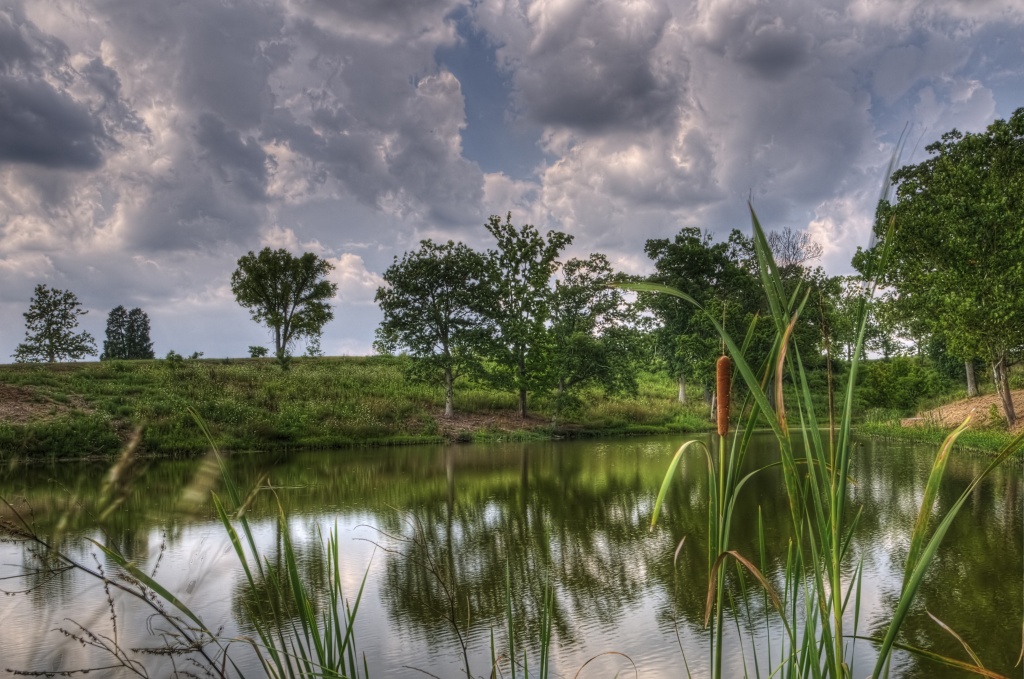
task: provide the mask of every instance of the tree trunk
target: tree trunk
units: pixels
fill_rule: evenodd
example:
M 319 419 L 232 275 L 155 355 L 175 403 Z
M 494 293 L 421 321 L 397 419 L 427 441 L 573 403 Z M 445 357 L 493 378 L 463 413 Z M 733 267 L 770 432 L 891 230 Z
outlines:
M 965 360 L 965 367 L 967 387 L 967 394 L 968 398 L 972 398 L 978 396 L 978 392 L 974 368 L 974 359 Z
M 453 402 L 453 378 L 451 368 L 447 367 L 444 372 L 445 382 L 445 404 L 444 417 L 448 419 L 452 418 L 454 413 Z
M 1006 367 L 1006 357 L 1003 353 L 993 365 L 994 376 L 996 383 L 996 387 L 1001 399 L 1008 428 L 1012 429 L 1016 423 L 1016 418 L 1008 378 L 1008 371 Z
M 518 414 L 520 418 L 525 419 L 527 414 L 526 403 L 527 391 L 525 387 L 525 373 L 526 373 L 524 356 L 520 355 L 518 359 L 517 368 L 517 379 L 519 387 L 518 410 Z
M 713 394 L 711 397 L 709 410 L 710 414 L 711 421 L 715 422 L 717 419 L 717 395 Z
M 680 372 L 678 379 L 678 399 L 679 403 L 686 404 L 686 390 L 685 375 Z

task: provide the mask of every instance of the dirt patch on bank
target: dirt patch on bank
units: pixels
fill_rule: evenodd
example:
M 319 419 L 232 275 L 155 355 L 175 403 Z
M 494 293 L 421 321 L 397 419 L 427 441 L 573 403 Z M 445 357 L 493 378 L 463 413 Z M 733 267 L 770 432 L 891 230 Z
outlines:
M 551 422 L 546 419 L 528 415 L 524 420 L 513 413 L 461 413 L 457 411 L 451 419 L 445 419 L 442 414 L 437 416 L 438 430 L 440 435 L 449 441 L 471 441 L 475 432 L 492 432 L 498 434 L 533 430 L 538 428 L 550 426 Z
M 88 405 L 81 399 L 77 397 L 69 397 L 67 404 L 59 402 L 31 387 L 5 384 L 0 383 L 0 422 L 7 424 L 23 424 L 51 419 L 73 411 L 91 411 Z
M 961 424 L 968 415 L 973 413 L 972 428 L 984 427 L 993 424 L 989 416 L 993 405 L 997 408 L 999 417 L 1004 418 L 1001 400 L 997 394 L 989 394 L 950 403 L 928 411 L 920 413 L 915 418 L 906 418 L 901 421 L 902 426 L 918 426 L 931 424 L 946 428 L 953 428 Z M 1011 393 L 1018 422 L 1013 431 L 1018 432 L 1024 429 L 1024 390 L 1016 390 Z

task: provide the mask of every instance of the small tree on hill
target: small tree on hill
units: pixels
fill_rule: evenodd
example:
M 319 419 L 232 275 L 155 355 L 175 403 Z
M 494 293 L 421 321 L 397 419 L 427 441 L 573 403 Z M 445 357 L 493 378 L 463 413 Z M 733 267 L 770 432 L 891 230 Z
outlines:
M 123 306 L 119 305 L 112 310 L 108 315 L 106 330 L 106 337 L 100 357 L 101 361 L 127 358 L 127 311 Z
M 150 359 L 155 357 L 149 336 L 150 326 L 147 314 L 139 308 L 134 308 L 130 311 L 126 311 L 124 307 L 119 305 L 108 316 L 103 352 L 100 357 L 101 360 L 123 359 Z
M 129 311 L 127 317 L 127 335 L 126 340 L 128 359 L 153 359 L 155 355 L 150 337 L 150 322 L 147 314 L 140 308 L 135 307 Z
M 231 287 L 239 304 L 249 310 L 254 321 L 266 325 L 271 331 L 274 341 L 275 355 L 282 361 L 295 341 L 302 338 L 317 340 L 326 324 L 334 317 L 329 301 L 337 292 L 337 285 L 327 280 L 326 275 L 334 268 L 332 264 L 312 253 L 305 253 L 297 258 L 284 249 L 273 250 L 265 247 L 258 255 L 250 252 L 238 260 L 238 267 L 232 275 Z
M 479 316 L 473 307 L 478 295 L 484 266 L 482 257 L 464 244 L 450 241 L 442 246 L 424 239 L 419 250 L 405 253 L 400 261 L 397 257 L 383 276 L 387 286 L 379 288 L 375 298 L 385 317 L 377 331 L 376 349 L 389 354 L 400 348 L 407 349 L 413 358 L 412 374 L 422 379 L 442 383 L 445 391 L 445 417 L 453 417 L 454 381 L 469 368 L 477 365 L 474 342 L 479 333 Z
M 23 314 L 26 320 L 26 340 L 17 346 L 13 356 L 17 362 L 55 362 L 67 359 L 77 359 L 97 353 L 93 337 L 87 332 L 76 333 L 80 316 L 87 314 L 73 292 L 55 289 L 41 284 L 36 286 L 29 310 Z
M 544 238 L 532 224 L 517 229 L 511 222 L 511 212 L 503 224 L 498 216 L 491 217 L 486 227 L 497 241 L 497 250 L 488 251 L 485 261 L 484 282 L 477 300 L 486 338 L 482 346 L 492 365 L 489 377 L 497 386 L 514 390 L 518 397 L 518 415 L 526 418 L 528 392 L 548 386 L 546 378 L 550 370 L 550 336 L 546 330 L 551 318 L 552 292 L 550 286 L 551 277 L 560 268 L 559 253 L 572 242 L 572 236 L 551 230 Z

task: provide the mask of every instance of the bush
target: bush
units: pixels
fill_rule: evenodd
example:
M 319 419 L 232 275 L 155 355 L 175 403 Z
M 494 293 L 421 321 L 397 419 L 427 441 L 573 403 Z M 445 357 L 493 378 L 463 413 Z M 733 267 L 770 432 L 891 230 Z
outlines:
M 930 361 L 916 357 L 896 357 L 888 359 L 865 362 L 862 366 L 863 381 L 860 386 L 860 393 L 865 408 L 877 408 L 898 411 L 903 414 L 912 414 L 922 399 L 935 397 L 949 390 L 953 385 L 941 376 Z

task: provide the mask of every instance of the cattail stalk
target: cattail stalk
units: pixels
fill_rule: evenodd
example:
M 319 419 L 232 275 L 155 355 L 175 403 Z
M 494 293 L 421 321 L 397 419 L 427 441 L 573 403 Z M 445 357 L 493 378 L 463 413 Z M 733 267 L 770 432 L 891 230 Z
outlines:
M 722 355 L 716 363 L 717 401 L 717 430 L 719 435 L 724 437 L 729 433 L 730 394 L 731 378 L 731 362 L 728 356 Z

